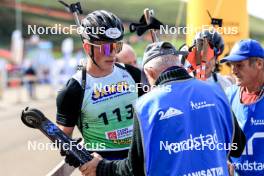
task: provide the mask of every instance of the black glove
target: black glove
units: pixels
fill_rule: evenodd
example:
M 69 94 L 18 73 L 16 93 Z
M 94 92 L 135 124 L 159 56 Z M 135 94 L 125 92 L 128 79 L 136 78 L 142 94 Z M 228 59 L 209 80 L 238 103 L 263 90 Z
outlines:
M 71 166 L 75 167 L 76 168 L 80 166 L 81 165 L 79 161 L 72 155 L 71 155 L 69 151 L 66 151 L 62 149 L 61 150 L 60 152 L 61 156 L 66 156 L 65 158 L 65 162 Z M 81 139 L 83 138 L 81 138 L 74 139 L 75 143 L 74 141 L 75 145 L 76 145 L 83 140 Z

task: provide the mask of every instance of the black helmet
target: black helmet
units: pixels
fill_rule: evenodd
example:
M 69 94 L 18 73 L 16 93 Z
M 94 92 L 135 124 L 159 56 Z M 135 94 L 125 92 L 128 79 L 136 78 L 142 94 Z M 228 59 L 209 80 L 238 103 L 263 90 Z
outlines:
M 124 28 L 122 24 L 122 22 L 117 16 L 110 12 L 108 12 L 104 10 L 97 10 L 89 14 L 81 21 L 81 25 L 84 29 L 82 36 L 83 38 L 88 40 L 91 42 L 95 41 L 99 41 L 114 42 L 122 40 L 124 33 Z
M 194 40 L 194 44 L 196 44 L 196 41 L 199 39 L 207 38 L 208 41 L 211 48 L 214 49 L 215 53 L 215 56 L 217 56 L 221 55 L 224 50 L 224 42 L 222 37 L 217 31 L 213 30 L 208 30 L 209 29 L 205 30 L 201 31 L 203 32 L 198 32 L 196 35 Z

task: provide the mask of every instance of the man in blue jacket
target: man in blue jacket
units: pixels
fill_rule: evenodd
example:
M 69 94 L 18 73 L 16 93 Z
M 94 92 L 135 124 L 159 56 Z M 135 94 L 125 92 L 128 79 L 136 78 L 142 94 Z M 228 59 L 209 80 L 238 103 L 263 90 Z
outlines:
M 173 175 L 171 176 L 182 175 L 186 176 L 193 175 L 228 175 L 227 159 L 229 155 L 239 157 L 243 150 L 244 136 L 233 116 L 227 99 L 224 93 L 219 86 L 213 85 L 190 77 L 186 70 L 181 66 L 178 57 L 179 52 L 168 42 L 158 42 L 149 45 L 146 49 L 143 60 L 143 68 L 149 84 L 153 87 L 151 91 L 140 98 L 135 105 L 135 114 L 133 136 L 128 158 L 120 161 L 108 161 L 103 159 L 97 154 L 93 154 L 93 160 L 83 165 L 80 169 L 83 175 L 106 175 L 110 176 L 115 175 L 135 175 L 139 176 L 144 175 Z
M 239 125 L 245 134 L 247 142 L 245 149 L 241 156 L 237 159 L 233 158 L 234 165 L 237 173 L 244 176 L 264 176 L 264 116 L 263 112 L 264 108 L 264 64 L 264 51 L 260 43 L 255 40 L 248 39 L 246 40 L 241 40 L 234 45 L 229 56 L 222 59 L 221 62 L 229 62 L 231 65 L 232 71 L 236 78 L 236 85 L 229 88 L 227 91 L 228 98 L 231 104 Z

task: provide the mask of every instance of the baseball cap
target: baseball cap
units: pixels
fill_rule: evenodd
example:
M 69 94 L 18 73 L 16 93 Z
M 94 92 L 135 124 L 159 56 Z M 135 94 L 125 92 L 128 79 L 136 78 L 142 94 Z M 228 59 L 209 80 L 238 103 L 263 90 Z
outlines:
M 160 56 L 167 55 L 187 55 L 188 53 L 189 52 L 181 51 L 177 51 L 173 45 L 171 43 L 162 41 L 161 42 L 157 42 L 149 44 L 146 48 L 144 54 L 142 64 L 143 68 L 145 64 L 151 60 Z
M 219 61 L 221 62 L 219 63 L 229 62 L 233 62 L 242 61 L 247 59 L 251 57 L 256 57 L 263 58 L 264 60 L 264 51 L 261 45 L 258 41 L 251 39 L 245 39 L 247 40 L 242 40 L 236 43 L 232 49 L 229 56 L 225 57 Z

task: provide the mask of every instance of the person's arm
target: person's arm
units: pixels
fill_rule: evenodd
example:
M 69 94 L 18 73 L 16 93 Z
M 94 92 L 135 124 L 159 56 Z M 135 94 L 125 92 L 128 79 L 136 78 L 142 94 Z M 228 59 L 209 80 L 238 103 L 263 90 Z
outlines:
M 56 101 L 57 109 L 56 121 L 62 131 L 68 135 L 71 136 L 74 129 L 74 127 L 77 123 L 79 116 L 81 106 L 82 96 L 81 98 L 82 89 L 80 85 L 76 80 L 72 79 L 70 79 L 66 86 L 61 90 L 58 93 Z
M 234 113 L 233 112 L 234 128 L 235 132 L 234 133 L 234 137 L 232 143 L 235 144 L 236 144 L 237 148 L 236 150 L 231 150 L 229 154 L 229 156 L 234 157 L 240 157 L 243 152 L 244 148 L 246 144 L 246 139 L 245 135 L 239 125 L 236 118 Z
M 62 125 L 58 125 L 58 126 L 64 133 L 70 137 L 72 137 L 73 131 L 74 131 L 74 127 L 66 127 Z
M 103 160 L 98 157 L 99 156 L 94 155 L 95 157 L 92 161 L 88 162 L 80 168 L 80 172 L 81 171 L 83 175 L 87 175 L 91 174 L 92 175 L 96 173 L 97 176 L 113 176 L 136 175 L 143 176 L 145 175 L 144 168 L 144 157 L 142 145 L 142 141 L 141 136 L 139 123 L 137 117 L 134 116 L 134 124 L 132 142 L 129 152 L 128 156 L 126 159 L 113 161 Z
M 74 79 L 70 79 L 64 88 L 58 92 L 57 99 L 56 98 L 57 110 L 56 121 L 60 129 L 66 134 L 71 137 L 74 129 L 74 127 L 77 123 L 80 114 L 81 102 L 83 98 L 82 97 L 82 89 L 79 83 Z M 65 158 L 65 162 L 69 164 L 70 166 L 79 167 L 80 165 L 79 161 L 73 156 L 72 155 L 68 155 L 67 152 L 62 149 L 61 149 L 60 153 L 62 156 L 66 156 Z M 80 142 L 80 139 L 76 139 L 76 143 Z

